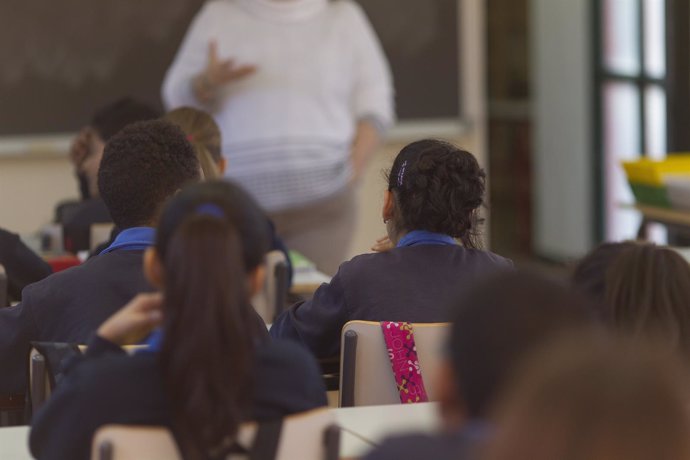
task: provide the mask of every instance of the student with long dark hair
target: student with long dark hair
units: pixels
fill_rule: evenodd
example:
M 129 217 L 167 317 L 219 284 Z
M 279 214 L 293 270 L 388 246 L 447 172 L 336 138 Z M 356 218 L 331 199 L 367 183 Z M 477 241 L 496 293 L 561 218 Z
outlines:
M 290 338 L 303 343 L 319 357 L 333 357 L 339 352 L 341 329 L 346 322 L 353 320 L 421 322 L 448 322 L 446 308 L 457 289 L 481 274 L 512 267 L 509 260 L 479 248 L 480 222 L 478 212 L 483 203 L 485 190 L 485 174 L 472 154 L 446 142 L 434 140 L 421 140 L 408 145 L 398 154 L 389 173 L 382 214 L 390 241 L 395 247 L 379 253 L 361 255 L 341 265 L 338 272 L 329 284 L 322 285 L 316 292 L 312 300 L 296 305 L 277 318 L 270 331 L 272 336 Z
M 171 428 L 185 458 L 223 458 L 241 421 L 273 419 L 327 404 L 323 382 L 314 359 L 297 346 L 269 340 L 248 299 L 262 286 L 264 274 L 263 260 L 268 244 L 268 231 L 263 214 L 251 198 L 238 187 L 229 183 L 211 182 L 192 186 L 173 197 L 160 218 L 155 247 L 147 250 L 143 268 L 151 283 L 163 292 L 139 296 L 101 326 L 84 359 L 73 366 L 45 408 L 39 412 L 34 422 L 30 442 L 32 453 L 39 458 L 88 458 L 91 439 L 98 427 L 110 423 L 167 426 Z M 131 356 L 124 355 L 118 345 L 143 340 L 148 334 L 149 349 Z

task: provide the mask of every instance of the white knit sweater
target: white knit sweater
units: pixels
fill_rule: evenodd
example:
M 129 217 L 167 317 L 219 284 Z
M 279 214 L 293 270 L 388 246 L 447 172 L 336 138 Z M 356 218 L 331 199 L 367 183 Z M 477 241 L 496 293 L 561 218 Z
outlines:
M 185 105 L 202 107 L 193 94 L 191 81 L 205 68 L 209 41 L 216 39 L 220 58 L 233 58 L 236 63 L 257 65 L 257 72 L 224 88 L 214 116 L 222 130 L 225 154 L 228 160 L 228 175 L 246 187 L 269 212 L 301 206 L 337 193 L 345 188 L 351 175 L 349 154 L 357 120 L 370 117 L 385 128 L 394 122 L 392 79 L 386 60 L 376 36 L 361 8 L 351 0 L 215 0 L 207 3 L 194 20 L 163 83 L 163 97 L 168 109 Z

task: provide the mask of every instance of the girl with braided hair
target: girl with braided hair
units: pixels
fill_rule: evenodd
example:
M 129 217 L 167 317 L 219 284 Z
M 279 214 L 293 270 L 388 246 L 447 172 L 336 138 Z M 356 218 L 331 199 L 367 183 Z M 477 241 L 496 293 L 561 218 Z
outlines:
M 396 158 L 388 175 L 388 186 L 385 192 L 382 216 L 386 226 L 390 247 L 376 253 L 360 255 L 342 264 L 331 282 L 320 287 L 311 300 L 297 304 L 276 319 L 270 332 L 272 336 L 288 338 L 301 342 L 320 358 L 336 356 L 340 349 L 340 335 L 343 325 L 351 320 L 418 322 L 447 322 L 446 307 L 458 289 L 480 275 L 512 267 L 511 261 L 480 248 L 480 221 L 478 212 L 483 203 L 485 191 L 485 174 L 472 154 L 446 142 L 435 140 L 421 140 L 404 147 Z

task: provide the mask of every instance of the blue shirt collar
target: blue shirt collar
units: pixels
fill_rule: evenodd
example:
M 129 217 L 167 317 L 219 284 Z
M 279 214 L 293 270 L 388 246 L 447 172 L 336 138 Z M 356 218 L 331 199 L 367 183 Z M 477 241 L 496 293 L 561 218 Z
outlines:
M 416 230 L 408 233 L 399 240 L 396 246 L 397 248 L 420 245 L 457 245 L 455 239 L 448 235 L 437 233 L 421 230 Z
M 151 246 L 155 243 L 155 229 L 151 227 L 133 227 L 121 231 L 116 237 L 112 244 L 102 251 L 100 254 L 104 254 L 119 250 L 144 250 Z
M 163 333 L 163 329 L 159 327 L 151 332 L 147 338 L 142 342 L 142 345 L 147 345 L 148 347 L 141 351 L 155 353 L 160 351 L 162 344 L 164 335 Z

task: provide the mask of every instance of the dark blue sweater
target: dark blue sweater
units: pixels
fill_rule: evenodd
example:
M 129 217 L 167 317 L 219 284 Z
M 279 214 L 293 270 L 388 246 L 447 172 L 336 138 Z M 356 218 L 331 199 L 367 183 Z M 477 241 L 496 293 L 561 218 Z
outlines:
M 81 265 L 52 275 L 25 288 L 22 295 L 22 302 L 14 307 L 0 308 L 0 361 L 2 368 L 0 375 L 0 394 L 4 395 L 22 393 L 26 390 L 28 361 L 30 341 L 86 343 L 100 324 L 131 300 L 136 294 L 153 290 L 144 278 L 142 266 L 143 251 L 116 251 L 89 260 Z
M 279 316 L 273 324 L 269 334 L 274 337 L 292 339 L 305 345 L 319 358 L 335 357 L 339 352 L 341 331 L 346 322 L 353 320 L 419 322 L 424 323 L 449 321 L 448 307 L 459 289 L 478 277 L 503 269 L 513 268 L 511 261 L 490 252 L 445 245 L 419 245 L 392 249 L 388 252 L 360 255 L 342 264 L 332 281 L 319 287 L 311 300 L 297 304 Z
M 90 344 L 86 355 L 72 364 L 46 406 L 35 416 L 30 437 L 31 452 L 38 460 L 76 460 L 89 458 L 92 438 L 99 427 L 108 424 L 128 424 L 162 426 L 170 427 L 171 420 L 170 407 L 165 395 L 165 386 L 175 382 L 164 382 L 156 353 L 142 352 L 129 357 L 118 347 L 97 337 Z M 276 419 L 295 413 L 327 405 L 324 383 L 314 358 L 298 346 L 267 339 L 257 345 L 252 390 L 252 403 L 248 419 L 260 421 Z

